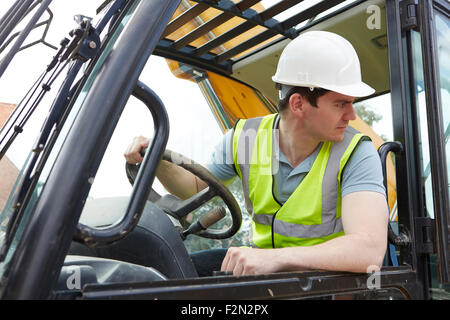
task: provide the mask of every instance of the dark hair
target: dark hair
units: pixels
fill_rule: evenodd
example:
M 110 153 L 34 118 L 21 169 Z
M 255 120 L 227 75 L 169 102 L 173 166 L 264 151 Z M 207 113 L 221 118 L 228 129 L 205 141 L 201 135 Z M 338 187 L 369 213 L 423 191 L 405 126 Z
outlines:
M 309 87 L 293 87 L 293 88 L 289 90 L 284 99 L 280 99 L 278 102 L 278 110 L 280 113 L 284 111 L 289 102 L 289 98 L 294 94 L 297 93 L 301 95 L 308 100 L 308 101 L 312 106 L 317 107 L 317 99 L 322 96 L 331 91 L 326 89 L 320 88 L 315 88 L 312 92 Z

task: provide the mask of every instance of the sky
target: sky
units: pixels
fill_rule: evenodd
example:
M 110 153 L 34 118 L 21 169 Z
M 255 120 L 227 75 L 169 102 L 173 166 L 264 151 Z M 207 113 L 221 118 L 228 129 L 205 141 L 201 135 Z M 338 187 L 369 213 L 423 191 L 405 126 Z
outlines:
M 201 163 L 206 163 L 215 144 L 219 142 L 222 134 L 204 98 L 197 85 L 189 81 L 179 79 L 172 75 L 164 58 L 152 56 L 141 75 L 140 79 L 157 93 L 167 108 L 170 122 L 170 136 L 167 148 L 183 154 Z M 117 196 L 129 194 L 131 188 L 124 174 L 124 160 L 123 153 L 133 137 L 141 135 L 148 137 L 152 135 L 153 131 L 152 120 L 148 111 L 137 99 L 131 98 L 118 125 L 96 178 L 90 196 L 96 197 Z M 0 102 L 11 103 L 18 103 L 26 92 L 49 63 L 56 51 L 40 44 L 17 54 L 12 63 L 0 80 Z M 96 9 L 104 0 L 78 0 L 74 1 L 64 0 L 53 0 L 50 7 L 54 15 L 46 40 L 53 45 L 58 47 L 60 42 L 77 25 L 72 16 L 79 13 L 94 18 Z M 40 109 L 36 111 L 36 126 L 41 125 L 52 102 L 52 98 L 59 86 L 56 82 L 53 86 L 53 93 L 41 103 Z M 316 0 L 306 0 L 285 13 L 275 17 L 282 21 L 305 6 L 309 6 L 317 2 Z M 0 0 L 0 16 L 4 13 L 15 0 Z M 23 151 L 31 148 L 23 148 L 13 152 L 12 157 L 24 158 Z M 390 137 L 392 128 L 378 128 L 378 132 Z M 391 102 L 385 97 L 379 97 L 384 100 L 376 104 L 385 105 L 389 108 Z M 269 0 L 263 0 L 262 4 L 267 8 L 277 1 Z M 390 108 L 387 112 L 381 112 L 390 124 Z M 42 28 L 32 36 L 33 41 L 41 36 Z M 33 144 L 34 136 L 32 140 L 21 142 L 20 146 Z M 157 182 L 155 188 L 161 192 L 161 187 Z M 45 14 L 40 21 L 49 16 Z M 18 163 L 19 168 L 23 165 Z

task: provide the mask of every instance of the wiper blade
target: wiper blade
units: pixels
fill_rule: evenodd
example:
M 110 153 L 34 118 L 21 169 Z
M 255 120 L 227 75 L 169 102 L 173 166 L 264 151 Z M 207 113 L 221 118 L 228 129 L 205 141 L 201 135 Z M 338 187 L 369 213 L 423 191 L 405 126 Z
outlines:
M 60 65 L 65 61 L 59 59 L 67 45 L 69 40 L 66 37 L 61 43 L 61 48 L 55 56 L 44 72 L 33 85 L 18 105 L 12 117 L 10 118 L 2 131 L 2 136 L 0 140 L 0 160 L 1 160 L 10 146 L 19 134 L 23 132 L 26 123 L 33 113 L 47 92 L 50 90 L 51 86 L 61 72 L 67 64 L 67 61 L 61 69 Z M 54 71 L 42 85 L 49 72 L 56 67 Z M 33 101 L 32 98 L 36 95 L 37 91 L 41 85 L 41 90 L 37 95 Z M 29 105 L 32 100 L 33 102 Z
M 100 40 L 99 35 L 108 22 L 117 13 L 123 8 L 127 1 L 125 0 L 117 0 L 110 8 L 95 28 L 91 24 L 92 19 L 81 15 L 76 15 L 75 19 L 80 26 L 69 33 L 74 38 L 70 42 L 66 37 L 62 40 L 60 49 L 48 66 L 46 71 L 35 83 L 19 105 L 18 110 L 15 114 L 15 120 L 8 120 L 6 133 L 2 130 L 2 137 L 0 141 L 0 161 L 9 147 L 15 139 L 23 130 L 25 124 L 47 91 L 49 91 L 51 85 L 60 73 L 67 65 L 71 59 L 75 61 L 73 69 L 77 69 L 77 74 L 81 66 L 78 61 L 84 62 L 94 57 L 100 47 Z M 59 107 L 65 105 L 60 101 L 67 98 L 63 94 L 59 94 L 53 106 L 41 132 L 40 137 L 34 148 L 36 150 L 44 146 L 51 129 L 60 117 L 64 108 Z M 27 111 L 28 104 L 45 77 L 57 64 L 58 66 L 56 70 L 42 87 L 41 91 Z M 68 92 L 75 77 L 72 80 L 63 92 Z M 19 123 L 19 118 L 25 110 L 27 110 L 23 119 Z M 29 94 L 29 99 L 22 107 L 22 103 Z M 66 63 L 58 71 L 59 65 L 64 62 Z M 6 140 L 9 134 L 10 138 Z
M 58 122 L 69 102 L 70 101 L 62 102 L 66 104 L 57 108 L 53 108 L 44 126 L 40 136 L 34 148 L 29 161 L 23 174 L 20 178 L 20 185 L 12 203 L 13 203 L 13 211 L 11 215 L 5 232 L 3 245 L 0 251 L 0 261 L 4 260 L 8 251 L 10 245 L 16 232 L 20 222 L 25 212 L 25 206 L 24 205 L 32 195 L 31 191 L 35 185 L 40 174 L 40 171 L 34 170 L 44 147 L 41 142 L 47 140 L 54 125 Z M 71 86 L 82 65 L 82 61 L 77 61 L 72 67 L 68 77 L 65 82 L 64 86 L 70 87 Z M 82 80 L 79 80 L 68 92 L 64 97 L 68 97 L 74 94 Z
M 20 185 L 13 201 L 13 211 L 8 222 L 6 233 L 4 237 L 4 244 L 0 252 L 0 261 L 4 259 L 24 213 L 23 205 L 31 195 L 30 194 L 31 187 L 39 176 L 39 172 L 36 172 L 32 178 L 32 174 L 53 128 L 58 124 L 62 116 L 69 105 L 70 99 L 78 85 L 72 87 L 76 77 L 86 59 L 72 52 L 75 48 L 80 49 L 79 42 L 84 41 L 87 37 L 88 33 L 83 30 L 80 32 L 72 31 L 71 33 L 74 37 L 72 41 L 68 45 L 68 41 L 63 41 L 62 46 L 67 46 L 66 50 L 59 50 L 60 56 L 54 58 L 47 69 L 57 66 L 54 73 L 54 77 L 51 82 L 53 82 L 60 73 L 71 60 L 72 58 L 76 58 L 52 106 L 33 149 L 33 154 L 29 162 L 21 179 Z M 27 112 L 25 120 L 29 118 L 36 107 L 42 99 L 43 94 L 51 88 L 47 85 L 44 85 L 41 93 L 33 103 L 31 108 Z M 5 146 L 8 147 L 21 131 L 24 128 L 16 125 L 15 130 Z M 84 23 L 86 29 L 91 29 L 90 23 Z M 6 150 L 4 147 L 0 155 L 5 155 Z M 14 126 L 14 121 L 10 127 Z

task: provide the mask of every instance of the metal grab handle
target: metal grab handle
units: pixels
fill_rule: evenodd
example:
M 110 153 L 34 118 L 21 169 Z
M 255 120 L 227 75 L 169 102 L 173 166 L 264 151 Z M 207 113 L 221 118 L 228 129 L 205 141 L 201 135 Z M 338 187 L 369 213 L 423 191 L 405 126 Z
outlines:
M 121 221 L 107 228 L 97 229 L 79 223 L 74 236 L 74 240 L 85 244 L 91 247 L 95 247 L 112 243 L 121 239 L 134 229 L 140 218 L 149 194 L 151 186 L 155 177 L 157 168 L 162 158 L 169 136 L 169 122 L 166 110 L 162 102 L 156 94 L 152 90 L 139 81 L 131 94 L 143 102 L 144 102 L 152 114 L 154 122 L 155 133 L 149 150 L 144 158 L 129 201 L 126 212 Z
M 404 149 L 402 143 L 395 141 L 393 142 L 386 142 L 379 147 L 378 151 L 381 161 L 382 165 L 383 177 L 383 181 L 386 191 L 386 195 L 388 190 L 387 185 L 387 178 L 386 159 L 390 151 L 396 154 L 402 153 Z M 393 245 L 399 246 L 406 247 L 410 242 L 409 236 L 405 233 L 401 233 L 398 235 L 393 231 L 391 226 L 392 225 L 388 224 L 388 239 Z

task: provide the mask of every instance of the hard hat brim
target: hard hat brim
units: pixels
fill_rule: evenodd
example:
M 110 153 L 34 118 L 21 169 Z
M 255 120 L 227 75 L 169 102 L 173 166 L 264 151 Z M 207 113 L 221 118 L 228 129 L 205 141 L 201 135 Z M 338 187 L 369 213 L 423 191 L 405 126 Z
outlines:
M 365 83 L 363 82 L 359 82 L 361 83 L 345 86 L 325 86 L 322 88 L 326 89 L 342 94 L 349 96 L 356 97 L 363 97 L 368 96 L 373 94 L 377 91 Z
M 325 85 L 319 86 L 322 88 L 342 94 L 354 97 L 363 97 L 368 96 L 373 94 L 377 91 L 371 87 L 364 82 L 360 82 L 355 84 L 341 86 Z M 272 80 L 276 83 L 292 86 L 307 87 L 320 87 L 312 84 L 303 83 L 305 84 L 294 83 L 283 81 L 281 81 L 274 76 L 273 75 Z

